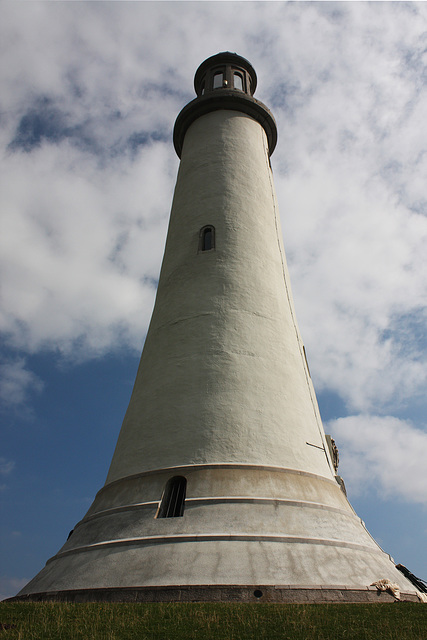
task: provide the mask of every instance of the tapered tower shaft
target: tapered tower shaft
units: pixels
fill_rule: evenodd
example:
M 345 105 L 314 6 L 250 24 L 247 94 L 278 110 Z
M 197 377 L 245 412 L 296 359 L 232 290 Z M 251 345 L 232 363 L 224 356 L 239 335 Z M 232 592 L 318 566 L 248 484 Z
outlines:
M 268 141 L 263 126 L 244 113 L 225 109 L 203 114 L 190 126 L 185 136 L 156 303 L 133 393 L 108 476 L 108 482 L 133 474 L 171 466 L 225 462 L 268 465 L 301 469 L 333 478 L 316 404 L 292 305 L 269 159 Z M 208 231 L 211 244 L 204 249 L 203 244 Z

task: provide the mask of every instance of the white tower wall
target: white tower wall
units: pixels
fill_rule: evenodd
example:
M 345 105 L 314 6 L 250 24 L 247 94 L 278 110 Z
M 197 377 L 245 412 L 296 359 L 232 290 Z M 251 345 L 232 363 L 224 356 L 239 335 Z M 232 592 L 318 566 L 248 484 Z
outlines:
M 324 450 L 323 434 L 292 306 L 265 133 L 262 127 L 250 117 L 235 111 L 220 110 L 202 116 L 193 123 L 186 134 L 172 209 L 168 236 L 155 307 L 133 393 L 106 482 L 137 473 L 170 466 L 226 462 L 240 462 L 300 469 L 332 478 L 332 471 Z M 199 230 L 207 224 L 215 227 L 215 251 L 199 251 Z

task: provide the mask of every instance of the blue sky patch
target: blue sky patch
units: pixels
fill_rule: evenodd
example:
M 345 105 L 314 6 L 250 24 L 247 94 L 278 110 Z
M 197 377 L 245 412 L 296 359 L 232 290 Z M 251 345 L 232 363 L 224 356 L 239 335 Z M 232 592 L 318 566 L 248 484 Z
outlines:
M 9 148 L 13 150 L 20 149 L 29 153 L 34 148 L 39 147 L 44 140 L 56 143 L 71 135 L 71 130 L 66 124 L 66 116 L 58 108 L 54 106 L 49 98 L 41 98 L 35 106 L 30 108 L 22 117 L 19 123 L 13 139 L 9 144 Z

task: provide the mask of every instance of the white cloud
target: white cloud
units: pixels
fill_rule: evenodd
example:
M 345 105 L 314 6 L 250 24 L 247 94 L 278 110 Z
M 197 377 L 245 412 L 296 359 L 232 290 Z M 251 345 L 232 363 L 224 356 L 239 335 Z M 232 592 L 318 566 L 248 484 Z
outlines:
M 404 210 L 402 206 L 387 201 L 387 194 L 384 189 L 374 195 L 344 175 L 341 185 L 349 200 L 340 207 L 338 200 L 329 207 L 317 207 L 319 220 L 312 220 L 313 229 L 304 236 L 304 230 L 296 228 L 299 239 L 289 238 L 291 249 L 291 275 L 298 313 L 317 388 L 333 387 L 355 410 L 369 410 L 372 406 L 381 407 L 392 399 L 399 400 L 408 395 L 421 393 L 425 386 L 427 372 L 425 355 L 426 345 L 422 332 L 412 331 L 417 323 L 426 322 L 427 270 L 424 252 L 427 241 L 427 218 Z M 305 211 L 316 204 L 307 202 L 311 195 L 298 197 L 297 192 L 304 193 L 302 179 L 288 180 L 288 199 L 295 199 Z M 409 333 L 402 349 L 402 322 Z M 335 178 L 339 182 L 339 170 Z
M 43 382 L 32 372 L 25 368 L 25 362 L 22 358 L 17 360 L 0 364 L 0 399 L 4 406 L 20 406 L 25 413 L 25 404 L 31 392 L 40 392 L 43 387 Z M 5 473 L 4 469 L 11 468 L 6 465 L 15 463 L 8 463 L 1 457 L 0 472 Z
M 283 111 L 278 100 L 274 110 L 278 115 L 282 137 L 272 165 L 278 161 L 279 173 L 276 177 L 297 311 L 317 388 L 334 388 L 354 410 L 384 409 L 385 404 L 422 392 L 426 382 L 426 342 L 421 332 L 414 333 L 414 318 L 422 322 L 426 317 L 427 281 L 425 250 L 427 235 L 427 201 L 424 194 L 425 124 L 420 117 L 427 105 L 427 90 L 421 82 L 422 69 L 415 69 L 409 59 L 420 56 L 425 47 L 426 8 L 417 5 L 410 8 L 353 3 L 348 6 L 336 3 L 334 7 L 343 17 L 334 24 L 329 10 L 314 4 L 302 17 L 292 39 L 276 40 L 272 58 L 286 61 L 280 71 L 287 94 Z M 402 326 L 406 326 L 408 336 L 402 349 Z M 302 52 L 297 40 L 303 41 L 307 51 Z M 313 18 L 319 11 L 324 14 L 318 21 Z
M 329 422 L 327 427 L 336 439 L 341 458 L 339 471 L 354 493 L 374 492 L 381 496 L 402 498 L 407 501 L 427 504 L 427 468 L 425 462 L 427 458 L 427 432 L 413 426 L 410 422 L 389 416 L 358 415 L 342 418 Z
M 134 163 L 123 166 L 112 161 L 108 170 L 99 170 L 95 163 L 74 149 L 45 145 L 31 153 L 12 157 L 3 178 L 4 226 L 1 243 L 5 277 L 3 288 L 3 313 L 0 317 L 1 327 L 17 347 L 36 350 L 43 346 L 65 350 L 82 336 L 85 347 L 97 351 L 110 347 L 117 334 L 122 333 L 125 341 L 139 348 L 144 328 L 147 324 L 154 297 L 154 282 L 159 269 L 171 191 L 168 181 L 170 161 L 164 144 L 158 143 L 155 147 L 140 153 Z M 140 187 L 141 175 L 147 180 L 145 194 Z M 150 179 L 160 189 L 157 195 L 150 185 Z

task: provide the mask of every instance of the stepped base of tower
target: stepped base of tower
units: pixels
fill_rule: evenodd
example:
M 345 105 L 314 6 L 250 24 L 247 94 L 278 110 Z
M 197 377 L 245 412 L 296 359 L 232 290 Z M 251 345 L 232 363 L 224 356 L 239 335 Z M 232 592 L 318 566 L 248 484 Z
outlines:
M 107 485 L 100 491 L 84 519 L 78 524 L 61 550 L 47 562 L 45 568 L 17 595 L 22 598 L 75 600 L 82 599 L 186 600 L 246 600 L 255 598 L 254 591 L 261 591 L 269 601 L 292 601 L 285 598 L 305 598 L 305 590 L 313 602 L 325 597 L 338 602 L 363 597 L 377 602 L 376 590 L 367 587 L 382 578 L 398 584 L 402 592 L 415 595 L 415 589 L 373 539 L 352 509 L 345 495 L 335 480 L 311 473 L 276 467 L 223 463 L 193 465 L 151 471 L 118 480 Z M 162 490 L 169 477 L 178 475 L 187 479 L 187 492 L 183 517 L 158 517 Z
M 116 600 L 151 601 L 256 600 L 255 591 L 261 591 L 264 600 L 281 602 L 326 601 L 388 601 L 369 586 L 372 582 L 385 578 L 399 585 L 406 598 L 417 600 L 415 588 L 395 567 L 386 554 L 347 546 L 337 546 L 327 541 L 304 542 L 280 540 L 276 542 L 233 540 L 223 536 L 214 542 L 205 540 L 155 544 L 138 548 L 138 542 L 132 541 L 112 553 L 106 550 L 89 551 L 51 562 L 20 594 L 24 599 L 78 601 Z M 241 583 L 236 587 L 236 578 Z

